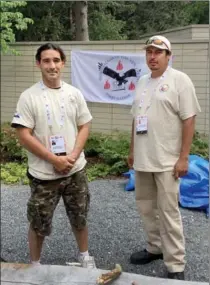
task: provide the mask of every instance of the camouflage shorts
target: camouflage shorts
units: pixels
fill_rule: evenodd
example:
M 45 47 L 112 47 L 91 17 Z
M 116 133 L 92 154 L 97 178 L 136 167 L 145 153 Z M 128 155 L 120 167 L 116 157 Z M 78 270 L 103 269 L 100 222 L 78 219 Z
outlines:
M 39 234 L 45 236 L 50 235 L 51 231 L 53 214 L 56 207 L 62 195 L 67 215 L 72 226 L 73 227 L 79 230 L 84 228 L 87 223 L 87 214 L 89 209 L 90 197 L 87 179 L 86 174 L 84 169 L 80 171 L 67 178 L 64 178 L 52 181 L 41 181 L 37 179 L 31 179 L 30 182 L 31 192 L 31 196 L 28 202 L 27 207 L 27 215 L 28 219 L 31 224 L 32 228 Z

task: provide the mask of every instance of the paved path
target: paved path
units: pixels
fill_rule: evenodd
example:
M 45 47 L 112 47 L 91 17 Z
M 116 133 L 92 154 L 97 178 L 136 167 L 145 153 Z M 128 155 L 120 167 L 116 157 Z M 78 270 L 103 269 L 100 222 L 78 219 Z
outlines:
M 123 182 L 119 180 L 103 180 L 90 182 L 91 202 L 91 208 L 89 218 L 89 250 L 91 254 L 95 256 L 97 267 L 106 270 L 112 269 L 115 263 L 120 263 L 124 272 L 134 273 L 149 276 L 153 276 L 164 277 L 166 272 L 163 262 L 159 260 L 144 266 L 136 266 L 129 263 L 130 254 L 134 251 L 145 247 L 145 239 L 141 220 L 136 210 L 134 196 L 134 192 L 127 192 L 123 190 Z M 5 259 L 11 262 L 28 263 L 29 259 L 27 240 L 27 233 L 28 225 L 26 217 L 26 205 L 29 194 L 29 186 L 15 186 L 11 187 L 2 185 L 1 190 L 1 256 Z M 186 240 L 187 261 L 186 272 L 186 279 L 190 281 L 203 281 L 207 282 L 209 279 L 209 260 L 208 227 L 209 219 L 207 219 L 204 213 L 182 209 L 182 215 Z M 66 261 L 76 261 L 77 250 L 75 240 L 71 232 L 62 201 L 56 209 L 53 221 L 53 231 L 51 236 L 46 239 L 43 250 L 42 259 L 42 264 L 65 265 Z

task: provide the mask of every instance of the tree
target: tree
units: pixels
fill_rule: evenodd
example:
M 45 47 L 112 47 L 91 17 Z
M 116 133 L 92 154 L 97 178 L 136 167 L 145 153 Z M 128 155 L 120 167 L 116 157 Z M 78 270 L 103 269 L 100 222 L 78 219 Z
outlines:
M 15 42 L 15 32 L 16 30 L 20 30 L 22 31 L 27 29 L 29 23 L 33 24 L 33 20 L 29 18 L 24 18 L 23 14 L 18 11 L 18 8 L 26 5 L 28 3 L 24 1 L 16 1 L 12 2 L 8 1 L 0 1 L 0 11 L 1 15 L 0 19 L 1 27 L 1 52 L 5 54 L 10 53 L 16 53 L 16 51 L 10 47 L 10 44 Z
M 126 28 L 128 35 L 129 39 L 138 39 L 143 35 L 147 33 L 153 33 L 161 31 L 172 28 L 180 27 L 192 24 L 208 24 L 209 6 L 209 2 L 197 1 L 191 1 L 144 1 L 136 3 L 136 8 L 134 13 L 127 19 L 126 24 Z
M 132 17 L 129 18 L 127 22 L 127 31 L 130 39 L 139 39 L 143 35 L 149 33 L 155 33 L 155 32 L 177 27 L 185 26 L 188 22 L 185 16 L 185 8 L 187 4 L 185 1 L 150 1 L 148 2 L 140 2 L 136 4 L 135 12 Z
M 121 18 L 120 14 L 127 11 L 128 18 L 131 10 L 132 4 L 126 5 L 122 2 L 108 1 L 100 2 L 94 1 L 96 2 L 91 1 L 88 3 L 89 7 L 88 15 L 89 29 L 90 40 L 125 40 L 128 38 L 125 30 L 126 24 L 126 20 Z
M 87 1 L 76 1 L 73 6 L 73 11 L 75 19 L 75 27 L 76 35 L 75 40 L 80 41 L 89 41 L 88 21 L 88 5 Z
M 28 3 L 27 7 L 23 7 L 20 11 L 24 14 L 34 19 L 34 26 L 29 27 L 29 29 L 25 32 L 17 31 L 17 39 L 20 41 L 26 41 L 30 40 L 39 41 L 48 41 L 71 40 L 89 40 L 88 26 L 87 13 L 88 6 L 86 1 L 32 1 Z
M 118 40 L 127 38 L 126 34 L 124 34 L 122 30 L 126 22 L 122 21 L 120 19 L 115 19 L 115 15 L 112 10 L 117 5 L 116 10 L 119 10 L 122 5 L 114 4 L 110 1 L 98 2 L 92 1 L 88 1 L 88 7 L 86 2 L 80 1 L 29 1 L 26 7 L 21 7 L 21 12 L 28 17 L 33 18 L 34 22 L 34 25 L 29 26 L 27 30 L 23 32 L 21 31 L 17 31 L 16 36 L 18 41 L 57 41 L 61 40 L 65 41 L 74 40 L 98 40 L 110 39 Z
M 28 1 L 28 5 L 20 8 L 20 12 L 26 17 L 31 17 L 34 21 L 34 25 L 29 25 L 28 29 L 24 31 L 19 30 L 15 32 L 17 41 L 58 41 L 89 40 L 124 40 L 122 39 L 135 40 L 140 39 L 143 34 L 150 33 L 154 33 L 168 29 L 194 24 L 208 24 L 209 6 L 209 1 L 202 1 L 186 0 L 184 1 Z
M 49 41 L 70 40 L 74 37 L 74 32 L 73 25 L 69 23 L 69 16 L 72 10 L 73 1 L 29 1 L 25 7 L 21 7 L 21 11 L 24 15 L 33 19 L 35 25 L 30 25 L 27 30 L 23 32 L 17 30 L 16 37 L 18 41 Z
M 189 5 L 187 6 L 187 10 L 189 21 L 190 23 L 197 24 L 209 24 L 209 2 L 207 1 L 190 1 Z

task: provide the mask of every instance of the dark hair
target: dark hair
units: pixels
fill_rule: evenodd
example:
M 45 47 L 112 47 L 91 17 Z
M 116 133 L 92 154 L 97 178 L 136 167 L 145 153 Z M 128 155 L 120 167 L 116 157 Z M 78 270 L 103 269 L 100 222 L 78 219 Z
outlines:
M 61 59 L 64 62 L 66 62 L 66 56 L 64 52 L 60 47 L 59 45 L 51 43 L 47 43 L 45 44 L 44 44 L 39 47 L 35 56 L 36 61 L 40 62 L 41 60 L 41 53 L 46 50 L 54 50 L 59 52 Z

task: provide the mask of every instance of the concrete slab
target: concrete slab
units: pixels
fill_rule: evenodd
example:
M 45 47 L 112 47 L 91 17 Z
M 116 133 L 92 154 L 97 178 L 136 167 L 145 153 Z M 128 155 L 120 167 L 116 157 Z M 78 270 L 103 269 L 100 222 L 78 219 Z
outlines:
M 15 284 L 23 285 L 96 285 L 96 279 L 103 273 L 108 271 L 97 269 L 91 269 L 91 270 L 78 267 L 67 266 L 49 265 L 34 266 L 30 264 L 6 263 L 1 263 L 1 285 L 17 285 Z M 130 285 L 135 280 L 137 285 L 207 285 L 207 283 L 184 281 L 171 280 L 158 278 L 149 277 L 130 273 L 122 273 L 119 278 L 112 283 L 112 285 Z

